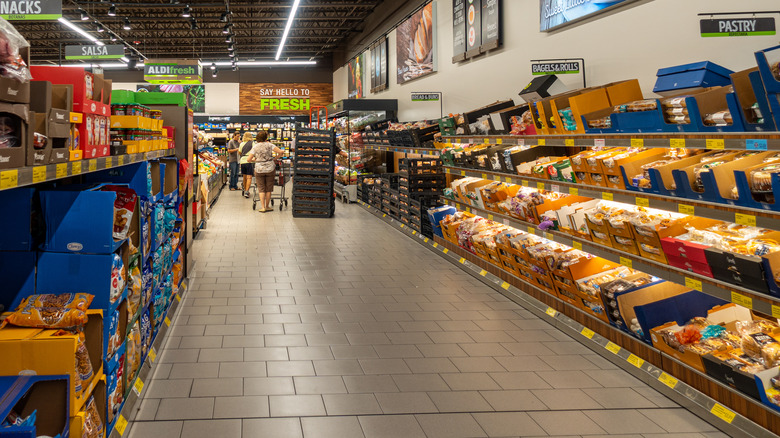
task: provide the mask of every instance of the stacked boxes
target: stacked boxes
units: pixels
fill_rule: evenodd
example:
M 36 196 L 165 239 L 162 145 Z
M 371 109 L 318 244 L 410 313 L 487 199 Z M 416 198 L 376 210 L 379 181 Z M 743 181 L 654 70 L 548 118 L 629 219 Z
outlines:
M 111 124 L 110 128 L 111 150 L 112 155 L 117 155 L 167 149 L 169 140 L 167 134 L 163 133 L 162 111 L 154 110 L 139 104 L 111 104 Z
M 56 84 L 46 81 L 34 81 L 30 82 L 31 98 L 30 106 L 31 114 L 31 131 L 46 136 L 46 141 L 42 143 L 33 139 L 33 144 L 28 149 L 26 165 L 31 166 L 65 162 L 70 160 L 70 116 L 73 100 L 73 86 Z
M 400 178 L 398 174 L 385 174 L 380 178 L 381 200 L 380 209 L 385 213 L 396 219 L 400 219 L 400 211 L 399 206 L 400 202 L 399 181 Z
M 327 218 L 332 217 L 335 209 L 334 192 L 334 176 L 335 142 L 334 132 L 330 130 L 317 130 L 300 128 L 296 133 L 296 144 L 294 165 L 295 173 L 293 184 L 293 217 L 310 217 Z
M 407 208 L 402 215 L 401 220 L 417 231 L 429 237 L 433 237 L 433 230 L 427 214 L 422 214 L 430 208 L 438 205 L 446 183 L 446 177 L 443 171 L 441 159 L 422 158 L 418 159 L 402 159 L 399 164 L 399 196 L 401 204 Z
M 3 135 L 0 139 L 0 169 L 22 167 L 26 164 L 28 150 L 33 149 L 32 140 L 32 131 L 33 125 L 29 108 L 30 96 L 30 82 L 23 83 L 11 78 L 1 77 L 0 82 L 0 110 L 3 114 Z M 29 52 L 26 48 L 23 55 L 29 66 Z

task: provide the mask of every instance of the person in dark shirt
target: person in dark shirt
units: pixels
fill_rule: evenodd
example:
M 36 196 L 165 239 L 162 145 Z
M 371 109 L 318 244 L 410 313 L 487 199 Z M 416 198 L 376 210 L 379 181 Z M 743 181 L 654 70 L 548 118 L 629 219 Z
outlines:
M 240 145 L 239 139 L 240 137 L 240 132 L 235 132 L 232 136 L 227 146 L 229 170 L 230 173 L 229 188 L 232 191 L 238 190 L 239 161 L 238 156 Z

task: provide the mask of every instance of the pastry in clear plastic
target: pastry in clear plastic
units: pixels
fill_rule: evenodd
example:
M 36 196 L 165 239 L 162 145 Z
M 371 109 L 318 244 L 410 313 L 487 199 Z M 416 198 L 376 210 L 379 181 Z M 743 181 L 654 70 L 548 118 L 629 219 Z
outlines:
M 712 126 L 729 126 L 733 124 L 733 119 L 731 114 L 729 110 L 725 110 L 710 114 L 708 114 L 705 116 L 703 121 L 705 125 Z

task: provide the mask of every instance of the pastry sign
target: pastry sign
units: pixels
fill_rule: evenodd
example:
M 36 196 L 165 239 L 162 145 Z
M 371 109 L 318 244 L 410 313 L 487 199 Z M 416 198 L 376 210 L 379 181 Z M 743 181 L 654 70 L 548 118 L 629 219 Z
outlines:
M 56 20 L 62 17 L 62 0 L 0 0 L 0 17 L 9 20 Z
M 753 17 L 742 19 L 731 18 L 715 19 L 704 19 L 700 20 L 700 31 L 702 37 L 736 37 L 743 36 L 772 35 L 776 35 L 775 19 L 771 17 L 767 17 L 759 18 Z

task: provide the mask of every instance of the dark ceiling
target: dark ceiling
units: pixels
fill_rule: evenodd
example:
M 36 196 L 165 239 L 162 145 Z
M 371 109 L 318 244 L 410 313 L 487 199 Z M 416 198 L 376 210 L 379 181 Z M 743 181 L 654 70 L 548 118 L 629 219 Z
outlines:
M 160 0 L 78 1 L 64 0 L 63 5 L 63 16 L 107 44 L 127 43 L 148 58 L 197 58 L 207 61 L 229 61 L 226 39 L 223 29 L 227 23 L 220 18 L 227 9 L 234 34 L 235 50 L 239 60 L 273 60 L 275 56 L 294 0 L 237 0 L 220 2 L 213 0 Z M 382 0 L 325 1 L 321 0 L 302 0 L 285 45 L 281 59 L 304 60 L 329 58 L 346 40 L 352 33 L 363 31 L 363 21 Z M 31 43 L 31 58 L 33 62 L 59 62 L 61 45 L 90 44 L 87 39 L 57 21 L 16 21 L 12 23 Z M 183 18 L 182 13 L 187 4 L 191 10 L 191 18 Z M 124 17 L 130 20 L 132 30 L 123 30 Z M 108 16 L 109 9 L 113 4 L 116 9 L 116 16 Z M 97 33 L 98 22 L 104 26 L 108 32 Z M 82 22 L 80 9 L 87 13 L 89 19 Z M 112 33 L 118 37 L 118 41 L 113 43 L 108 36 Z

